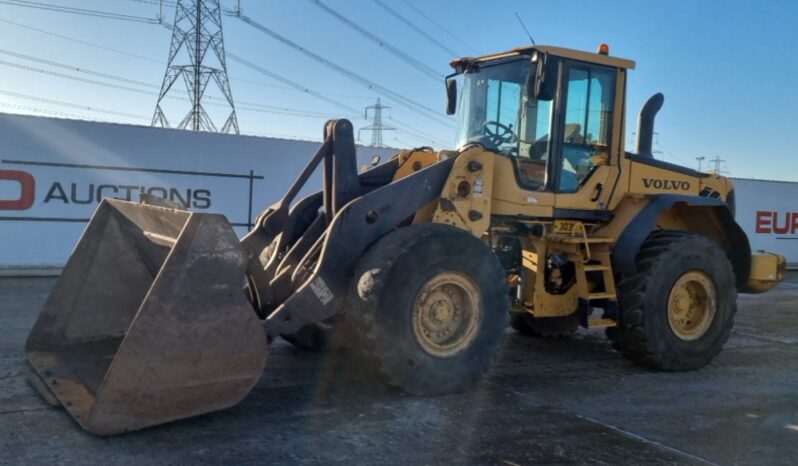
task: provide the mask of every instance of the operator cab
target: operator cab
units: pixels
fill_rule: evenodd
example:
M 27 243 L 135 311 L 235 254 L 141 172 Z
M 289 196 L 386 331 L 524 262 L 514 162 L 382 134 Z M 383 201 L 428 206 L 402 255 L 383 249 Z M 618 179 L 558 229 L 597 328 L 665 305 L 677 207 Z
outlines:
M 517 49 L 510 52 L 476 58 L 462 58 L 451 63 L 456 72 L 447 78 L 450 99 L 457 94 L 453 76 L 462 75 L 463 90 L 459 103 L 458 149 L 473 144 L 478 144 L 491 151 L 514 160 L 519 185 L 525 189 L 536 191 L 575 192 L 598 166 L 609 163 L 617 110 L 621 112 L 622 99 L 617 99 L 619 70 L 635 67 L 633 62 L 603 55 L 552 47 L 537 46 Z M 455 105 L 450 101 L 449 110 L 453 113 Z

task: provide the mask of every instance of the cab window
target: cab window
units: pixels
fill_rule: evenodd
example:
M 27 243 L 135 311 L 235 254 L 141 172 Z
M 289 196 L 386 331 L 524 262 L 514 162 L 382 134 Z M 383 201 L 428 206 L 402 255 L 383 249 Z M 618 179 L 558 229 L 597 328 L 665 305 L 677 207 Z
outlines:
M 529 190 L 545 190 L 548 184 L 550 146 L 553 142 L 550 136 L 554 122 L 552 101 L 537 100 L 528 95 L 526 84 L 535 64 L 525 57 L 487 65 L 467 71 L 463 76 L 464 82 L 460 106 L 460 126 L 457 147 L 462 147 L 468 144 L 477 143 L 494 152 L 512 159 L 517 171 L 519 186 Z
M 525 117 L 521 120 L 519 147 L 516 162 L 518 173 L 518 179 L 522 187 L 531 190 L 542 190 L 546 189 L 551 136 L 553 102 L 533 99 L 525 99 L 523 111 Z
M 606 164 L 609 154 L 615 98 L 615 71 L 600 67 L 573 65 L 569 67 L 566 85 L 567 89 L 562 136 L 562 152 L 559 182 L 559 192 L 575 192 L 597 165 Z
M 487 104 L 488 126 L 493 122 L 498 123 L 497 127 L 505 127 L 514 132 L 518 126 L 519 112 L 519 106 L 521 90 L 521 84 L 514 82 L 489 79 L 487 86 L 488 97 L 487 98 Z

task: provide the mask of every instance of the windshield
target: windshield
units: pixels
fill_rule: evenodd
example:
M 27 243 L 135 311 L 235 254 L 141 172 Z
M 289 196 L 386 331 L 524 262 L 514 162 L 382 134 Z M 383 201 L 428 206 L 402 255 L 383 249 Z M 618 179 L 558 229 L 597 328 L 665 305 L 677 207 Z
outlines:
M 483 66 L 477 70 L 466 72 L 463 78 L 463 92 L 460 104 L 460 117 L 457 146 L 461 147 L 469 143 L 480 143 L 489 149 L 508 156 L 530 158 L 546 162 L 548 147 L 548 139 L 551 123 L 551 101 L 538 101 L 527 96 L 525 90 L 527 80 L 530 72 L 534 71 L 534 63 L 527 57 L 516 60 Z

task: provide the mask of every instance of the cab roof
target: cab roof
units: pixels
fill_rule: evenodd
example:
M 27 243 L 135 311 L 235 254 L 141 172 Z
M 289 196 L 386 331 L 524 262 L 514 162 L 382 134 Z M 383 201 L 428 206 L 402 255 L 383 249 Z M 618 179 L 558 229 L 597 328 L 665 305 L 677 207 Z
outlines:
M 539 45 L 535 46 L 530 46 L 518 47 L 508 51 L 473 57 L 465 57 L 456 59 L 449 64 L 456 70 L 461 69 L 469 64 L 474 64 L 525 55 L 531 56 L 536 51 L 547 53 L 551 55 L 613 67 L 627 69 L 635 69 L 635 61 L 612 56 L 553 46 Z

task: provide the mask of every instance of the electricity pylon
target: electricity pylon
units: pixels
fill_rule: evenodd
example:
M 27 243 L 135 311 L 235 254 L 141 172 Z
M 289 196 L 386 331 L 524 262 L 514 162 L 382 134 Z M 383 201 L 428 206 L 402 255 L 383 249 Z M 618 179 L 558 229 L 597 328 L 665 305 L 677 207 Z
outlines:
M 391 107 L 382 105 L 380 99 L 378 98 L 375 105 L 370 106 L 365 108 L 365 118 L 369 119 L 369 110 L 373 110 L 373 116 L 372 125 L 358 129 L 358 139 L 360 139 L 360 131 L 372 131 L 371 143 L 370 145 L 374 147 L 383 147 L 382 131 L 392 131 L 396 129 L 394 128 L 386 126 L 382 123 L 382 110 L 387 109 Z
M 239 130 L 234 102 L 227 74 L 219 0 L 177 0 L 175 19 L 172 28 L 173 32 L 167 67 L 152 121 L 152 126 L 171 127 L 164 108 L 164 99 L 178 96 L 184 99 L 187 92 L 191 107 L 178 123 L 176 128 L 200 131 L 231 133 L 238 134 Z M 226 118 L 220 130 L 202 104 L 207 100 L 208 86 L 213 81 L 223 97 L 217 105 L 224 108 Z M 185 90 L 179 90 L 175 84 L 181 79 L 185 85 Z

